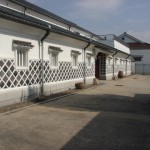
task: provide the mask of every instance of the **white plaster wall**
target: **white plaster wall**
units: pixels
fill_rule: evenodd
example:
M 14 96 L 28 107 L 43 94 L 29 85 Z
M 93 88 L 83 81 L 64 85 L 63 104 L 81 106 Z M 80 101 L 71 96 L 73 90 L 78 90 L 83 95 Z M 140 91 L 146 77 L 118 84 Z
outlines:
M 18 40 L 27 42 L 31 42 L 34 47 L 31 49 L 30 49 L 28 53 L 29 53 L 29 57 L 27 58 L 32 59 L 39 59 L 39 48 L 38 41 L 31 39 L 21 37 L 17 36 L 14 35 L 14 36 L 6 34 L 0 32 L 1 43 L 0 46 L 1 53 L 0 58 L 10 58 L 15 59 L 15 51 L 14 51 L 12 46 L 13 40 Z
M 137 55 L 142 56 L 143 56 L 143 60 L 140 62 L 135 62 L 138 64 L 142 63 L 149 64 L 150 64 L 150 49 L 146 50 L 131 50 L 131 54 L 135 56 L 139 56 Z
M 69 46 L 65 45 L 67 46 L 62 45 L 58 44 L 60 45 L 56 44 L 45 42 L 44 45 L 44 60 L 49 60 L 49 58 L 48 47 L 51 46 L 60 47 L 63 51 L 59 53 L 59 59 L 58 57 L 59 61 L 63 61 L 70 62 L 72 61 L 71 52 L 72 50 L 79 51 L 81 54 L 79 55 L 78 56 L 78 60 L 79 62 L 83 62 L 82 57 L 83 54 L 82 53 L 82 49 L 76 48 Z
M 118 49 L 128 54 L 130 54 L 130 49 L 126 46 L 115 40 L 114 41 L 114 48 Z

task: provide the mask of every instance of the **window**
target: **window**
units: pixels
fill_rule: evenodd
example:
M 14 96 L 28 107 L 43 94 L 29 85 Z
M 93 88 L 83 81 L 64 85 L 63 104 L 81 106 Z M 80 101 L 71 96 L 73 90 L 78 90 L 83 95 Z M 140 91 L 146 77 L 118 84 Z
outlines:
M 90 67 L 91 65 L 91 56 L 87 56 L 87 66 Z
M 91 53 L 86 53 L 86 57 L 87 67 L 91 67 L 91 63 L 92 65 L 91 60 L 94 55 Z
M 122 59 L 120 59 L 120 65 L 122 65 Z
M 112 65 L 112 59 L 113 58 L 109 57 L 108 56 L 107 63 L 109 66 Z
M 17 63 L 17 67 L 20 68 L 27 68 L 28 66 L 28 51 L 23 50 L 19 49 L 15 50 L 17 51 L 17 58 L 16 59 Z
M 135 56 L 134 59 L 136 61 L 142 61 L 143 57 L 141 56 Z
M 49 46 L 50 60 L 50 66 L 53 68 L 58 68 L 59 66 L 58 67 L 59 62 L 58 64 L 59 58 L 59 53 L 63 51 L 61 49 L 60 47 Z
M 78 55 L 73 54 L 72 57 L 72 61 L 73 67 L 77 67 L 78 65 Z
M 52 52 L 51 55 L 51 66 L 57 67 L 58 65 L 58 53 Z
M 79 67 L 78 66 L 78 57 L 81 53 L 77 51 L 73 50 L 71 52 L 72 62 L 72 66 L 75 68 Z
M 116 59 L 115 57 L 115 65 L 117 65 L 118 61 L 117 57 Z
M 33 44 L 32 46 L 30 42 L 27 42 L 15 40 L 13 42 L 13 48 L 15 51 L 16 66 L 17 69 L 28 69 L 28 53 L 29 49 L 33 48 Z

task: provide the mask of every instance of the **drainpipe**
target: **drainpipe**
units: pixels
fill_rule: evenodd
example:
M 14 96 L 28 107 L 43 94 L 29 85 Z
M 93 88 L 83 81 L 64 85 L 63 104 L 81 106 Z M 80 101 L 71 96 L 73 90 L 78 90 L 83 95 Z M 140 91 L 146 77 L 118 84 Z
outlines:
M 129 54 L 128 57 L 126 59 L 126 76 L 127 74 L 127 60 L 130 56 Z
M 84 85 L 86 85 L 86 49 L 90 46 L 91 42 L 91 39 L 89 43 L 88 41 L 88 45 L 87 43 L 86 47 L 84 47 L 84 67 L 83 71 L 84 77 Z
M 51 26 L 48 26 L 49 29 L 47 29 L 45 35 L 41 38 L 40 42 L 41 54 L 41 96 L 45 95 L 44 94 L 44 64 L 43 66 L 44 58 L 44 48 L 43 44 L 44 40 L 48 37 L 51 31 Z
M 113 78 L 115 78 L 115 68 L 114 57 L 118 52 L 117 50 L 113 55 Z

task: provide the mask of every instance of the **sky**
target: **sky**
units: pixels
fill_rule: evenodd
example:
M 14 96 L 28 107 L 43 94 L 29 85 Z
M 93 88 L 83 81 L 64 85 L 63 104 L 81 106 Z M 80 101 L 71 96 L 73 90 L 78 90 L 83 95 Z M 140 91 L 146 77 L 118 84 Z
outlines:
M 117 35 L 118 36 L 125 32 L 145 42 L 146 42 L 150 43 L 150 0 L 28 0 L 28 1 L 37 5 L 51 12 L 80 26 L 98 35 L 113 34 Z

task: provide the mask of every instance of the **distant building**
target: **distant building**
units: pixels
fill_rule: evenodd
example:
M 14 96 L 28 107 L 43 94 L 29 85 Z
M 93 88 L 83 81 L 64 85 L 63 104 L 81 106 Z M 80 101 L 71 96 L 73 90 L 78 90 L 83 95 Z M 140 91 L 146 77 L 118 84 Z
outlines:
M 130 49 L 128 45 L 123 41 L 118 38 L 118 37 L 113 34 L 108 34 L 106 35 L 99 35 L 100 39 L 101 39 L 100 42 L 114 48 L 114 49 L 119 50 L 112 54 L 108 53 L 107 52 L 106 57 L 106 74 L 104 78 L 107 79 L 113 79 L 111 78 L 117 76 L 119 71 L 122 71 L 124 75 L 128 75 L 131 74 L 133 60 L 132 62 L 132 56 L 130 54 Z M 103 76 L 103 72 L 101 70 L 103 70 L 103 63 L 101 63 L 102 59 L 100 59 L 100 64 L 102 64 L 101 68 L 100 66 L 100 78 L 104 77 Z
M 123 34 L 119 36 L 119 38 L 129 45 L 131 51 L 131 55 L 135 56 L 134 57 L 135 63 L 135 73 L 140 74 L 150 74 L 150 44 L 144 42 L 130 35 L 125 32 Z
M 117 77 L 119 71 L 123 71 L 125 75 L 131 75 L 131 63 L 133 59 L 127 46 L 123 45 L 116 41 L 115 42 L 116 47 L 103 43 L 100 37 L 89 31 L 80 27 L 77 25 L 54 14 L 24 0 L 0 0 L 0 37 L 1 41 L 0 48 L 0 105 L 5 105 L 10 103 L 22 101 L 26 99 L 34 98 L 40 95 L 48 95 L 74 88 L 76 82 L 83 82 L 87 84 L 92 83 L 95 76 L 99 79 L 112 79 L 113 77 Z

